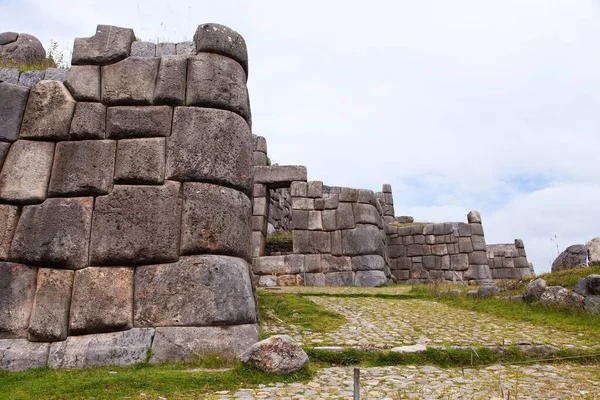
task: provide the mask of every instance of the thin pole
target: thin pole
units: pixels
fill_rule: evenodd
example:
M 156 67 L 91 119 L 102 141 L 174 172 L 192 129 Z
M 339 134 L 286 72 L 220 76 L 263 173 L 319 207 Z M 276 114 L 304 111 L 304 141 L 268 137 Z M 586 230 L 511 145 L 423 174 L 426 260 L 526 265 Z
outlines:
M 354 400 L 360 400 L 360 368 L 354 368 Z

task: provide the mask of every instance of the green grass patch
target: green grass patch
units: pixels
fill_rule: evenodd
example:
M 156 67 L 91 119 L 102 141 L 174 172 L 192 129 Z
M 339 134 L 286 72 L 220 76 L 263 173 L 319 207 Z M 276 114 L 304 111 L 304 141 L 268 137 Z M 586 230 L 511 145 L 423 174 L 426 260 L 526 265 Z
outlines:
M 404 227 L 416 226 L 420 226 L 432 224 L 433 223 L 427 222 L 414 222 L 412 223 L 390 223 L 389 225 L 393 227 L 403 228 Z
M 293 236 L 292 232 L 282 232 L 284 233 L 274 234 L 267 237 L 267 242 L 285 241 L 289 241 L 293 240 Z
M 584 278 L 591 274 L 600 274 L 600 266 L 595 266 L 591 267 L 587 267 L 565 270 L 543 274 L 533 278 L 527 279 L 526 282 L 530 281 L 537 278 L 541 278 L 545 280 L 548 286 L 552 286 L 559 285 L 571 289 L 573 289 L 579 278 Z
M 278 323 L 286 325 L 295 325 L 300 327 L 304 330 L 323 333 L 339 328 L 347 320 L 341 315 L 327 310 L 300 295 L 271 292 L 264 290 L 257 290 L 257 296 L 260 320 L 274 323 Z
M 53 68 L 56 67 L 56 63 L 52 59 L 46 58 L 48 59 L 41 59 L 37 61 L 32 64 L 17 64 L 10 62 L 0 62 L 0 68 L 15 68 L 19 70 L 19 73 L 30 71 L 45 70 L 49 68 Z

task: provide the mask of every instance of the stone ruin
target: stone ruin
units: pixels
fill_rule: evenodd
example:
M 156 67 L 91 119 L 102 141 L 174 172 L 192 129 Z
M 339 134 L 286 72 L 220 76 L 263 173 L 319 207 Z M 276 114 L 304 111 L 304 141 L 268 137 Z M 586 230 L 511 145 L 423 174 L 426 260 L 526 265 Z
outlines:
M 233 357 L 259 340 L 254 286 L 316 285 L 347 286 L 382 286 L 394 282 L 427 282 L 437 280 L 484 283 L 492 278 L 519 278 L 533 274 L 520 240 L 513 249 L 487 247 L 478 213 L 470 212 L 467 223 L 415 223 L 412 217 L 395 215 L 391 185 L 383 185 L 383 192 L 326 185 L 308 180 L 306 166 L 269 166 L 266 139 L 251 134 L 251 113 L 247 88 L 248 60 L 244 39 L 237 33 L 216 23 L 198 26 L 193 42 L 156 44 L 136 41 L 132 30 L 99 24 L 95 36 L 75 39 L 71 69 L 20 72 L 16 69 L 0 68 L 0 332 L 0 369 L 17 370 L 46 366 L 62 368 L 187 360 L 207 354 Z M 285 234 L 290 239 L 266 254 L 271 233 Z

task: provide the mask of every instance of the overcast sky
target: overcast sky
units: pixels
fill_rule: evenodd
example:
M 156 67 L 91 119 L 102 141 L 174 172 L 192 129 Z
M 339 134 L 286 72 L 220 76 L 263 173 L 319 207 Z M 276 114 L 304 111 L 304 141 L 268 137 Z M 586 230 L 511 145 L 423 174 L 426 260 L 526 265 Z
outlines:
M 97 23 L 133 28 L 137 37 L 152 41 L 190 41 L 198 24 L 217 21 L 243 34 L 249 49 L 249 84 L 253 116 L 253 133 L 267 137 L 272 162 L 307 165 L 310 180 L 322 180 L 325 184 L 380 190 L 382 182 L 393 185 L 396 215 L 411 215 L 420 221 L 465 221 L 469 209 L 481 211 L 487 243 L 506 243 L 522 237 L 537 273 L 548 271 L 557 252 L 555 234 L 560 250 L 600 235 L 600 1 L 569 0 L 371 1 L 176 1 L 0 0 L 0 30 L 33 33 L 48 48 L 51 39 L 70 52 L 73 38 L 93 35 Z

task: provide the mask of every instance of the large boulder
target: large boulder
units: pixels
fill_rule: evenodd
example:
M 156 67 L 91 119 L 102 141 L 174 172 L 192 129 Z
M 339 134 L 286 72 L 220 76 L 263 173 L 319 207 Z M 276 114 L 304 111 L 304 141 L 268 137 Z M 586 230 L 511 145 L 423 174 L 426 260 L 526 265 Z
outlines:
M 527 287 L 523 295 L 523 299 L 528 302 L 533 302 L 539 300 L 542 295 L 546 289 L 547 285 L 545 280 L 539 278 L 530 282 Z
M 46 52 L 40 41 L 34 36 L 22 33 L 18 34 L 11 32 L 0 33 L 0 63 L 7 64 L 21 65 L 24 64 L 33 64 L 36 62 L 46 58 Z
M 595 266 L 600 265 L 600 237 L 596 237 L 585 244 L 587 250 L 588 258 L 588 262 L 590 266 Z
M 106 25 L 98 25 L 94 36 L 86 38 L 75 38 L 72 57 L 72 65 L 79 65 L 86 64 L 103 65 L 109 64 L 123 59 L 129 56 L 132 43 L 136 39 L 132 29 L 123 28 Z
M 540 298 L 541 303 L 547 306 L 554 306 L 564 308 L 570 308 L 575 307 L 579 308 L 583 306 L 584 297 L 580 295 L 560 286 L 550 286 L 543 292 Z
M 280 374 L 287 374 L 298 370 L 304 366 L 309 360 L 307 355 L 299 344 L 293 341 L 293 339 L 286 335 L 276 335 L 255 344 L 241 354 L 239 358 L 242 362 L 250 364 L 265 372 Z
M 596 295 L 600 295 L 600 275 L 596 274 L 592 274 L 587 277 L 587 283 L 588 289 L 590 293 Z
M 587 265 L 587 250 L 586 246 L 578 244 L 570 246 L 557 257 L 552 264 L 551 272 L 570 269 L 577 268 Z
M 600 314 L 600 296 L 597 296 L 593 295 L 591 296 L 587 296 L 584 301 L 584 308 L 586 312 L 593 314 Z

